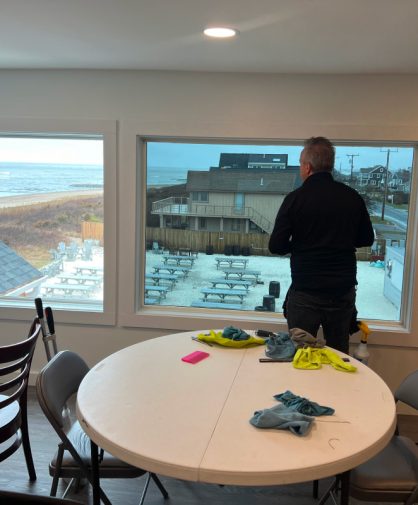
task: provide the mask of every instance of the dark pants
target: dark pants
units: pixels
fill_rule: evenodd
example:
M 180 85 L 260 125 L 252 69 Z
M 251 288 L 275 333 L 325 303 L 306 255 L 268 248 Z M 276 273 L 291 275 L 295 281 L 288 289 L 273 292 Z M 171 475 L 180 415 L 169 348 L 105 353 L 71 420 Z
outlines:
M 287 295 L 286 308 L 286 314 L 289 329 L 297 327 L 310 333 L 316 337 L 319 327 L 322 325 L 324 337 L 328 346 L 348 354 L 350 328 L 355 308 L 355 300 L 356 294 L 354 286 L 342 296 L 334 297 L 327 297 L 314 295 L 299 291 L 290 288 Z

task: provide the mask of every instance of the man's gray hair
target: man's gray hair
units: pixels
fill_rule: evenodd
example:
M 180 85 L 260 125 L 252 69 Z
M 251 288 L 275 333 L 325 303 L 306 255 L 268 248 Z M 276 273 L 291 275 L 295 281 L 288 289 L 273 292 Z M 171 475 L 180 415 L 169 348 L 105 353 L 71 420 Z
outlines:
M 313 173 L 324 171 L 331 172 L 333 171 L 335 159 L 335 149 L 332 143 L 326 137 L 311 137 L 304 142 L 304 162 L 311 164 Z

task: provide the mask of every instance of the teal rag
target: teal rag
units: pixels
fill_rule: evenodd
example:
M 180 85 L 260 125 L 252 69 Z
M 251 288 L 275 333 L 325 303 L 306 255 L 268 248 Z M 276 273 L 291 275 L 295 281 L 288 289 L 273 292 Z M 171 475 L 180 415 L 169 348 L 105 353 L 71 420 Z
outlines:
M 249 335 L 243 330 L 240 329 L 233 326 L 229 326 L 224 328 L 222 335 L 224 338 L 228 338 L 232 340 L 245 340 L 249 339 Z
M 265 352 L 266 356 L 276 361 L 291 362 L 293 359 L 296 350 L 295 346 L 288 333 L 280 332 L 270 336 L 266 344 L 266 348 Z
M 280 394 L 274 395 L 274 398 L 279 401 L 282 402 L 285 407 L 306 415 L 313 416 L 333 415 L 335 411 L 333 408 L 319 405 L 318 403 L 310 401 L 309 399 L 295 395 L 289 390 L 285 392 Z
M 289 430 L 294 434 L 300 436 L 307 435 L 315 418 L 304 415 L 287 408 L 284 405 L 280 404 L 271 408 L 258 411 L 255 412 L 253 417 L 249 421 L 254 427 L 265 429 L 271 428 L 281 430 Z

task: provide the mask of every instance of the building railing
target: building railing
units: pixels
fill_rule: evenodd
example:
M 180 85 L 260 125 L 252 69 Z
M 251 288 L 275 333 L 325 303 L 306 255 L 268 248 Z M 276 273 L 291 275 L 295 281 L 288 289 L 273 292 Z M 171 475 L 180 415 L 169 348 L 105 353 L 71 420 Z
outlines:
M 189 198 L 185 197 L 169 197 L 162 200 L 157 201 L 152 203 L 152 208 L 151 212 L 154 214 L 180 214 L 179 209 L 179 205 L 181 209 L 185 206 L 188 206 Z
M 152 214 L 183 215 L 204 217 L 208 218 L 213 217 L 236 218 L 247 218 L 251 220 L 265 232 L 271 233 L 273 227 L 273 223 L 259 212 L 252 207 L 229 206 L 209 204 L 194 202 L 190 205 L 190 199 L 186 197 L 169 197 L 152 203 Z

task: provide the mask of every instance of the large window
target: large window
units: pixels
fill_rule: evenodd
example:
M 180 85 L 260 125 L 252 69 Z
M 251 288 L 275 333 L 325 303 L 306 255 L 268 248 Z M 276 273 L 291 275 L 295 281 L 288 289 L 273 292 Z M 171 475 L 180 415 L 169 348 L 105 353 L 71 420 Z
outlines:
M 267 246 L 277 211 L 285 196 L 300 185 L 299 160 L 302 145 L 278 145 L 193 143 L 158 141 L 146 141 L 147 209 L 145 239 L 145 277 L 142 298 L 146 306 L 198 307 L 263 312 L 267 311 L 281 312 L 284 297 L 290 284 L 289 259 L 270 255 Z M 359 145 L 344 144 L 337 147 L 334 177 L 362 193 L 372 218 L 376 239 L 372 247 L 357 250 L 358 289 L 356 298 L 360 318 L 397 322 L 401 320 L 406 299 L 404 281 L 408 266 L 405 262 L 405 246 L 408 236 L 408 220 L 414 150 L 411 146 Z M 180 224 L 174 228 L 174 221 Z
M 102 136 L 49 136 L 45 135 L 17 136 L 0 136 L 0 305 L 15 306 L 28 306 L 37 296 L 56 307 L 98 311 L 103 311 L 103 264 L 104 252 L 103 231 L 104 219 L 103 196 L 104 180 Z

